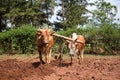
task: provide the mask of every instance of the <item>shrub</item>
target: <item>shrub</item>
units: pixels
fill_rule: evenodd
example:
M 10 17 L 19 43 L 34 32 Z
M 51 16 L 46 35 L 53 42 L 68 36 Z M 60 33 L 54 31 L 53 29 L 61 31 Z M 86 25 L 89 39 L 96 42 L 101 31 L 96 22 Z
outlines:
M 84 27 L 82 26 L 79 28 L 74 28 L 76 27 L 66 29 L 66 31 L 60 31 L 55 33 L 66 36 L 70 37 L 69 36 L 74 32 L 76 32 L 78 34 L 84 35 L 86 40 L 85 52 L 88 53 L 105 54 L 119 54 L 120 48 L 120 32 L 120 28 L 117 28 L 112 25 L 106 24 L 101 27 L 97 27 L 94 25 L 90 25 L 90 24 Z M 7 53 L 33 53 L 36 48 L 36 37 L 35 39 L 36 28 L 32 26 L 28 25 L 24 25 L 19 28 L 15 29 L 12 29 L 8 31 L 0 33 L 0 54 Z M 65 41 L 60 38 L 55 37 L 55 42 L 53 50 L 53 52 L 60 51 L 64 53 L 68 53 L 68 50 L 66 44 L 65 46 Z
M 86 40 L 86 50 L 84 50 L 88 53 L 101 54 L 119 54 L 120 48 L 120 44 L 119 46 L 120 42 L 120 36 L 119 38 L 120 34 L 120 30 L 119 28 L 115 28 L 114 25 L 104 24 L 104 26 L 102 27 L 97 27 L 94 25 L 87 25 L 87 26 L 83 28 L 83 26 L 82 26 L 79 28 L 72 28 L 68 29 L 65 31 L 60 31 L 57 33 L 65 36 L 68 36 L 72 34 L 74 32 L 76 32 L 78 34 L 84 35 Z M 60 45 L 65 42 L 63 41 L 59 38 L 57 38 L 56 40 L 57 46 L 58 44 Z
M 28 25 L 25 25 L 21 26 L 22 27 L 16 29 L 12 29 L 8 31 L 0 33 L 0 49 L 2 50 L 1 54 L 3 52 L 4 53 L 9 52 L 7 53 L 12 53 L 13 51 L 14 50 L 19 52 L 20 53 L 32 52 L 31 53 L 34 51 L 35 47 L 35 36 L 36 28 L 32 26 Z

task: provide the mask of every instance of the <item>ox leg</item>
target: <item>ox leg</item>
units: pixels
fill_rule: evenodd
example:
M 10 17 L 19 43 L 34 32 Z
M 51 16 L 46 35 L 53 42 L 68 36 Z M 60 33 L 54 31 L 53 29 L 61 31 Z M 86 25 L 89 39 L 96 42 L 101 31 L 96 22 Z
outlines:
M 42 54 L 40 50 L 39 52 L 39 58 L 41 63 L 44 64 L 44 62 L 42 58 Z
M 50 50 L 46 51 L 45 57 L 45 61 L 46 63 L 50 63 L 51 55 L 51 50 L 49 51 Z M 47 52 L 48 52 L 48 53 L 47 54 Z
M 81 55 L 81 60 L 83 63 L 83 58 L 84 50 L 83 48 L 81 51 L 80 57 Z
M 80 53 L 82 52 L 78 51 L 77 57 L 77 61 L 80 65 Z
M 73 60 L 73 58 L 71 54 L 70 56 L 71 60 L 70 64 L 72 64 Z
M 50 51 L 48 55 L 48 63 L 52 62 L 51 61 L 51 55 L 52 49 L 50 49 Z
M 48 54 L 46 52 L 45 57 L 45 62 L 48 63 Z

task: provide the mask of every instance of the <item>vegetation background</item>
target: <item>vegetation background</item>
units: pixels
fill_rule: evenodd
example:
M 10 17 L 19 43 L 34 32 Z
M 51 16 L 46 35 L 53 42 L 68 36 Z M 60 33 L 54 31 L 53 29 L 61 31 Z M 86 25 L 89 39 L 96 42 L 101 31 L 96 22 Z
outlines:
M 86 40 L 85 53 L 90 54 L 101 54 L 108 55 L 110 54 L 115 55 L 120 54 L 120 24 L 118 24 L 120 18 L 116 19 L 115 17 L 117 13 L 117 7 L 103 0 L 97 0 L 92 3 L 88 3 L 90 2 L 86 0 L 0 0 L 0 50 L 0 54 L 28 54 L 26 53 L 32 54 L 37 50 L 36 45 L 36 38 L 35 34 L 38 27 L 44 27 L 53 29 L 56 33 L 66 36 L 70 36 L 74 31 L 78 34 L 84 35 Z M 67 48 L 63 40 L 60 39 L 55 37 L 55 44 L 53 48 L 53 53 L 60 50 L 64 53 L 67 53 Z M 58 6 L 61 6 L 62 9 L 57 12 L 57 16 L 58 22 L 55 22 L 51 23 L 49 19 L 51 18 L 54 12 L 54 8 Z M 87 6 L 95 6 L 96 8 L 95 10 L 91 11 L 87 10 Z M 92 16 L 91 17 L 86 14 L 91 14 Z M 10 22 L 11 26 L 9 27 L 8 23 L 9 24 Z

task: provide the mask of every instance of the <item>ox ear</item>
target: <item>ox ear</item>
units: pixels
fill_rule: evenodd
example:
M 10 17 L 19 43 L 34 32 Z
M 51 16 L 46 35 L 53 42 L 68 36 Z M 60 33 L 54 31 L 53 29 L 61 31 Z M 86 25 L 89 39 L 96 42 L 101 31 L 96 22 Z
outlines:
M 39 28 L 37 31 L 38 32 L 42 32 L 42 29 Z
M 51 35 L 55 33 L 54 31 L 51 31 L 50 34 Z
M 41 29 L 38 29 L 36 33 L 36 37 L 39 37 L 40 39 L 42 31 Z
M 41 34 L 42 33 L 38 32 L 36 34 L 37 39 L 41 39 Z
M 79 43 L 75 42 L 75 46 L 79 45 L 77 44 Z
M 49 34 L 51 35 L 55 33 L 55 32 L 49 29 Z
M 42 31 L 42 29 L 38 29 L 36 34 L 41 35 Z

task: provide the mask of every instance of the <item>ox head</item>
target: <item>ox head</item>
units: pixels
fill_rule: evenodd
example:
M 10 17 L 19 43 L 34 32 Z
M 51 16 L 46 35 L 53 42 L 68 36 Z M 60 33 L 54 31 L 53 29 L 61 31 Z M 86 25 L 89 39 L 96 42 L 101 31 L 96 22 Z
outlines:
M 77 40 L 78 35 L 75 33 L 74 33 L 70 36 L 73 40 L 72 41 L 66 40 L 67 44 L 68 47 L 70 52 L 68 53 L 74 55 L 74 53 L 75 55 L 78 50 L 77 47 L 78 43 L 76 42 Z
M 77 41 L 76 43 L 77 38 L 77 34 L 75 33 L 73 33 L 70 37 L 74 40 L 72 41 L 66 40 L 69 50 L 70 51 L 69 54 L 73 54 L 72 55 L 76 53 L 77 51 Z
M 36 35 L 37 35 L 37 39 L 41 41 L 43 45 L 44 44 L 48 44 L 49 42 L 49 37 L 55 32 L 53 32 L 49 29 L 38 29 Z
M 66 40 L 67 44 L 68 47 L 70 52 L 68 53 L 72 55 L 76 54 L 77 50 L 78 52 L 77 46 L 77 42 L 75 41 L 70 41 Z

